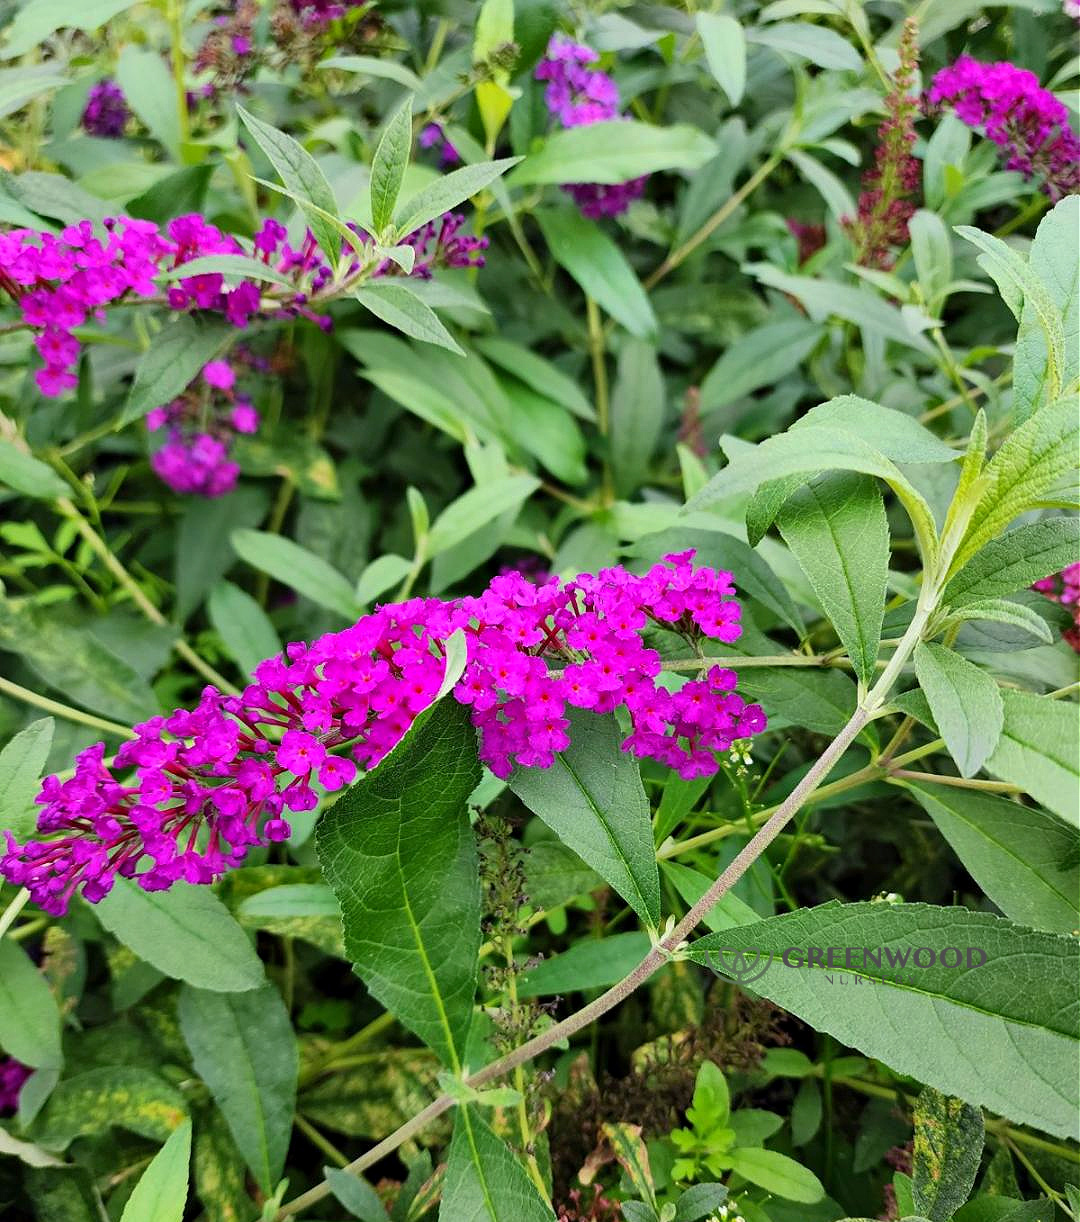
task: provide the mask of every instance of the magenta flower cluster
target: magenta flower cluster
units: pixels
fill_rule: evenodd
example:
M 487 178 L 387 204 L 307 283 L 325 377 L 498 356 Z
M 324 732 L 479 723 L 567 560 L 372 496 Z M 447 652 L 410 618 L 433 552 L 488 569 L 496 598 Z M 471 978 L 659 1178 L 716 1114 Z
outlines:
M 181 396 L 149 413 L 146 420 L 150 432 L 166 431 L 166 441 L 151 457 L 151 466 L 160 479 L 176 492 L 213 498 L 225 495 L 235 487 L 240 469 L 230 458 L 231 443 L 236 434 L 254 434 L 258 429 L 259 417 L 250 397 L 236 392 L 237 370 L 228 360 L 210 361 L 202 370 L 201 385 L 194 384 Z M 234 355 L 238 363 L 244 359 L 242 350 Z
M 935 75 L 928 95 L 931 104 L 951 106 L 964 124 L 981 130 L 1003 151 L 1006 167 L 1028 177 L 1042 177 L 1044 191 L 1053 201 L 1080 190 L 1080 141 L 1070 128 L 1068 108 L 1049 91 L 1041 87 L 1036 74 L 1006 61 L 983 64 L 965 55 Z
M 113 139 L 121 137 L 130 114 L 122 88 L 114 81 L 106 79 L 95 84 L 90 89 L 81 121 L 84 130 L 91 135 Z
M 13 1058 L 0 1059 L 0 1115 L 14 1113 L 18 1107 L 20 1091 L 25 1082 L 32 1074 L 32 1069 Z
M 420 598 L 379 608 L 346 630 L 287 647 L 285 654 L 260 663 L 249 685 L 235 698 L 208 686 L 194 711 L 178 710 L 135 727 L 137 737 L 121 746 L 112 768 L 105 765 L 103 743 L 80 753 L 71 779 L 45 778 L 37 830 L 52 838 L 18 845 L 10 834 L 0 872 L 50 913 L 63 913 L 76 891 L 93 903 L 108 893 L 117 875 L 136 879 L 147 891 L 167 888 L 178 880 L 206 884 L 240 862 L 251 846 L 284 840 L 291 832 L 287 813 L 313 810 L 322 791 L 338 791 L 383 759 L 437 694 L 445 676 L 446 642 L 457 629 L 464 633 L 468 660 L 453 697 L 469 707 L 480 738 L 480 756 L 498 777 L 507 777 L 514 766 L 548 767 L 569 742 L 568 706 L 604 713 L 623 705 L 631 727 L 623 749 L 668 764 L 685 777 L 712 775 L 718 768 L 716 753 L 765 728 L 764 713 L 735 694 L 736 673 L 703 663 L 704 678 L 661 684 L 661 657 L 641 639 L 645 629 L 664 629 L 696 644 L 704 638 L 730 642 L 738 637 L 740 612 L 729 573 L 693 566 L 690 552 L 670 556 L 640 577 L 617 567 L 562 584 L 556 577 L 536 586 L 517 573 L 495 577 L 482 595 L 454 602 Z
M 610 76 L 593 66 L 600 56 L 591 48 L 555 34 L 550 40 L 545 57 L 540 60 L 535 70 L 535 78 L 546 82 L 545 103 L 550 113 L 566 128 L 591 125 L 597 122 L 619 118 L 620 99 L 617 86 Z M 620 215 L 644 192 L 647 175 L 617 184 L 576 183 L 563 186 L 589 219 Z
M 1063 632 L 1063 639 L 1067 641 L 1076 652 L 1080 653 L 1080 563 L 1069 566 L 1056 575 L 1035 582 L 1033 588 L 1069 610 L 1073 618 L 1073 626 Z
M 204 256 L 245 254 L 243 245 L 195 213 L 170 220 L 164 231 L 152 222 L 125 217 L 107 219 L 99 229 L 89 219 L 65 228 L 59 236 L 31 229 L 16 229 L 0 235 L 0 286 L 18 305 L 24 323 L 38 332 L 35 343 L 45 366 L 35 374 L 39 389 L 48 397 L 60 395 L 78 384 L 74 370 L 82 347 L 73 332 L 92 318 L 103 319 L 106 307 L 131 298 L 153 298 L 159 291 L 155 278 Z M 295 286 L 292 293 L 268 282 L 245 279 L 230 285 L 221 272 L 202 272 L 169 285 L 165 300 L 174 311 L 212 311 L 223 315 L 234 326 L 242 330 L 259 314 L 305 318 L 328 330 L 330 318 L 313 310 L 310 302 L 331 284 L 334 274 L 309 230 L 297 249 L 288 244 L 285 226 L 267 218 L 253 238 L 255 256 Z M 464 215 L 448 212 L 405 238 L 418 254 L 412 275 L 428 279 L 436 267 L 482 266 L 487 240 L 463 233 Z M 345 281 L 363 271 L 360 257 L 354 253 L 344 261 L 342 276 Z M 399 268 L 388 260 L 374 270 L 373 275 L 401 274 Z M 368 237 L 355 225 L 357 236 Z

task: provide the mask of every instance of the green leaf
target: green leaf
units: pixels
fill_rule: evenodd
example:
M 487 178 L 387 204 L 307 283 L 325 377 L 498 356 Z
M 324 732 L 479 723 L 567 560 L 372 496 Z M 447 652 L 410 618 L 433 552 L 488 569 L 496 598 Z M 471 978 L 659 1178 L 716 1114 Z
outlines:
M 793 296 L 800 301 L 813 321 L 819 323 L 833 316 L 863 328 L 867 331 L 930 356 L 934 350 L 926 337 L 911 327 L 901 311 L 884 300 L 881 295 L 865 286 L 855 286 L 804 275 L 785 273 L 771 264 L 752 263 L 744 265 L 744 270 L 766 285 Z
M 216 168 L 211 162 L 199 165 L 187 166 L 158 180 L 140 195 L 126 203 L 125 211 L 128 215 L 152 221 L 162 225 L 169 220 L 186 213 L 203 211 L 208 186 Z
M 267 532 L 249 529 L 240 529 L 232 532 L 230 538 L 235 552 L 245 561 L 323 607 L 336 612 L 352 622 L 358 618 L 360 610 L 351 581 L 319 556 L 289 539 Z
M 175 160 L 180 156 L 181 134 L 175 88 L 169 68 L 160 54 L 128 44 L 122 49 L 116 64 L 116 80 L 121 87 L 128 106 Z
M 1080 927 L 1080 859 L 1077 837 L 1056 816 L 991 794 L 951 786 L 905 780 L 903 784 L 925 809 L 982 891 L 1012 921 L 1054 933 L 1067 934 Z
M 297 1087 L 298 1053 L 289 1015 L 276 987 L 267 985 L 240 993 L 215 992 L 184 986 L 179 994 L 178 1013 L 181 1031 L 192 1055 L 194 1067 L 211 1092 L 227 1122 L 235 1142 L 262 1190 L 270 1194 L 281 1176 L 290 1139 Z
M 465 803 L 481 776 L 468 710 L 452 701 L 444 701 L 368 776 L 352 787 L 323 817 L 317 829 L 317 850 L 326 877 L 341 905 L 347 954 L 372 994 L 455 1070 L 461 1065 L 472 1014 L 480 939 L 480 899 L 475 844 Z
M 845 184 L 815 156 L 797 148 L 786 151 L 786 157 L 799 171 L 804 178 L 814 186 L 826 204 L 829 212 L 835 221 L 840 224 L 847 218 L 856 214 L 857 204 Z
M 93 908 L 102 925 L 137 955 L 172 978 L 188 982 L 198 988 L 224 992 L 235 992 L 259 988 L 264 982 L 263 967 L 244 932 L 218 898 L 205 886 L 176 883 L 169 891 L 145 892 L 133 881 L 117 878 L 111 892 Z
M 356 599 L 359 604 L 366 606 L 374 602 L 377 597 L 403 580 L 412 568 L 412 561 L 395 554 L 388 554 L 378 557 L 366 566 L 358 581 L 356 589 Z
M 40 780 L 52 743 L 55 725 L 53 718 L 47 717 L 35 721 L 12 737 L 0 753 L 0 830 L 10 830 L 18 840 L 24 840 L 30 836 L 36 824 L 37 812 L 32 803 L 40 789 Z
M 733 17 L 721 14 L 698 12 L 695 18 L 696 28 L 701 40 L 709 70 L 724 91 L 733 107 L 738 105 L 744 92 L 746 81 L 746 37 L 740 23 Z
M 276 631 L 262 607 L 249 594 L 230 582 L 220 581 L 211 592 L 207 606 L 211 622 L 231 655 L 245 674 L 250 676 L 261 661 L 281 653 L 282 646 Z
M 596 419 L 595 410 L 577 383 L 544 357 L 535 354 L 529 348 L 499 336 L 482 336 L 473 340 L 473 346 L 492 362 L 545 398 L 561 405 L 580 418 L 592 422 Z
M 1061 385 L 1069 387 L 1080 374 L 1080 272 L 1075 256 L 1075 235 L 1080 224 L 1080 198 L 1066 195 L 1041 221 L 1029 251 L 1028 266 L 1031 274 L 1041 285 L 1049 299 L 1048 306 L 1060 316 L 1064 341 L 1062 354 Z M 1025 298 L 1018 331 L 1014 361 L 1013 394 L 1015 422 L 1020 423 L 1046 404 L 1051 396 L 1052 367 L 1048 357 L 1047 335 L 1035 303 Z
M 222 354 L 237 333 L 235 328 L 221 320 L 206 321 L 197 319 L 192 315 L 184 315 L 166 324 L 140 358 L 136 366 L 134 379 L 117 426 L 121 427 L 141 418 L 155 408 L 166 404 L 183 392 L 201 371 L 204 365 Z
M 805 634 L 805 626 L 794 601 L 784 585 L 758 553 L 737 537 L 723 532 L 677 528 L 646 536 L 628 550 L 630 555 L 655 562 L 665 554 L 694 548 L 696 563 L 732 573 L 740 596 L 755 599 L 801 636 Z
M 269 497 L 262 487 L 242 485 L 222 498 L 191 497 L 178 526 L 175 566 L 176 601 L 175 616 L 178 622 L 184 622 L 202 601 L 205 595 L 235 562 L 235 554 L 229 540 L 236 528 L 257 526 L 269 508 Z
M 399 206 L 393 219 L 398 235 L 406 235 L 415 231 L 478 193 L 522 159 L 514 157 L 470 164 L 443 175 Z
M 312 156 L 292 137 L 255 117 L 238 105 L 237 113 L 279 176 L 286 189 L 296 198 L 320 247 L 326 255 L 332 267 L 336 267 L 340 249 L 340 231 L 328 218 L 338 218 L 337 201 L 324 173 Z
M 1065 1138 L 1075 1131 L 1078 1085 L 1073 1069 L 1080 1046 L 1075 979 L 1080 966 L 1080 946 L 1074 940 L 1026 929 L 989 914 L 923 904 L 831 903 L 703 937 L 690 947 L 690 958 L 707 963 L 720 952 L 754 951 L 774 957 L 767 971 L 753 982 L 753 989 L 808 1023 L 897 1071 L 1014 1120 Z M 790 967 L 778 957 L 791 947 L 806 948 L 851 947 L 853 967 L 827 967 L 821 952 L 814 963 Z M 843 987 L 835 980 L 838 972 L 861 981 L 858 987 Z M 934 964 L 925 967 L 914 960 L 917 951 L 923 963 L 933 951 Z M 861 950 L 866 947 L 882 960 L 879 966 Z M 976 970 L 968 970 L 967 951 L 971 949 Z M 959 948 L 960 963 L 954 967 L 952 948 Z
M 185 1119 L 171 1134 L 140 1177 L 124 1207 L 120 1222 L 182 1222 L 187 1200 L 192 1131 L 190 1119 Z
M 390 224 L 410 157 L 412 142 L 412 99 L 410 95 L 394 113 L 388 121 L 376 148 L 371 169 L 370 188 L 371 213 L 376 236 L 381 236 Z
M 83 626 L 72 626 L 45 610 L 0 601 L 0 649 L 18 654 L 44 683 L 62 693 L 67 702 L 80 705 L 115 719 L 136 723 L 159 712 L 159 705 L 149 684 L 136 670 L 99 640 L 92 632 L 93 620 Z
M 557 755 L 551 769 L 516 767 L 508 784 L 521 801 L 624 898 L 649 927 L 658 927 L 660 918 L 659 884 L 649 808 L 636 761 L 620 748 L 621 735 L 613 716 L 600 716 L 581 710 L 569 709 L 571 746 Z
M 632 120 L 611 120 L 556 131 L 510 175 L 507 181 L 509 187 L 539 184 L 592 183 L 615 184 L 658 171 L 698 169 L 717 154 L 717 144 L 698 128 L 685 124 L 660 127 Z
M 1074 562 L 1080 545 L 1080 519 L 1073 517 L 1056 517 L 1021 526 L 986 544 L 949 582 L 942 596 L 942 604 L 953 609 L 1027 588 L 1036 581 L 1058 572 Z
M 58 71 L 58 65 L 40 65 L 31 67 L 3 69 L 0 73 L 0 117 L 5 117 L 20 110 L 29 102 L 45 93 L 69 83 L 69 78 Z
M 699 1222 L 708 1215 L 717 1213 L 728 1197 L 727 1189 L 723 1185 L 715 1183 L 700 1183 L 687 1188 L 678 1199 L 674 1222 Z
M 1045 619 L 1031 608 L 1019 602 L 1000 599 L 987 599 L 969 603 L 949 616 L 946 622 L 950 625 L 970 621 L 986 621 L 1003 623 L 1018 628 L 1047 644 L 1052 644 L 1053 636 Z
M 446 349 L 459 355 L 464 355 L 463 351 L 432 309 L 402 284 L 385 281 L 364 285 L 352 291 L 352 296 L 375 316 L 406 335 Z
M 1061 311 L 1045 286 L 1026 260 L 1003 240 L 970 226 L 955 226 L 956 232 L 983 252 L 978 258 L 978 262 L 994 280 L 1014 314 L 1018 313 L 1017 304 L 1022 298 L 1024 312 L 1031 312 L 1037 320 L 1045 342 L 1046 396 L 1049 401 L 1055 399 L 1064 390 L 1063 372 L 1065 368 L 1065 338 Z
M 473 1105 L 463 1105 L 456 1108 L 453 1138 L 451 1142 L 439 1216 L 440 1222 L 523 1222 L 552 1222 L 553 1214 L 543 1201 L 524 1169 L 503 1141 L 495 1135 Z
M 754 923 L 759 919 L 758 913 L 730 890 L 704 914 L 703 922 L 710 931 L 718 931 L 736 926 Z M 662 861 L 661 866 L 662 873 L 690 908 L 701 899 L 712 884 L 713 879 L 699 871 L 673 861 Z
M 37 1140 L 48 1149 L 63 1149 L 78 1137 L 92 1135 L 99 1138 L 113 1125 L 153 1141 L 164 1142 L 187 1118 L 189 1110 L 182 1094 L 157 1074 L 146 1068 L 130 1065 L 120 1065 L 92 1069 L 60 1082 L 46 1104 L 33 1129 Z
M 847 38 L 826 27 L 805 22 L 780 22 L 748 29 L 746 36 L 749 41 L 807 60 L 823 68 L 856 71 L 862 69 L 862 59 L 858 51 Z
M 627 932 L 597 939 L 587 939 L 574 943 L 566 950 L 546 958 L 521 976 L 519 982 L 519 997 L 524 998 L 546 996 L 604 988 L 616 983 L 636 967 L 648 953 L 651 945 L 647 935 L 639 932 Z
M 7 938 L 0 940 L 0 1047 L 11 1057 L 33 1067 L 58 1066 L 62 1063 L 60 1015 L 56 1000 L 44 976 L 35 966 L 21 946 Z
M 1045 407 L 1010 434 L 984 471 L 985 487 L 972 515 L 971 524 L 954 561 L 952 572 L 957 572 L 985 546 L 1001 534 L 1011 521 L 1026 510 L 1040 506 L 1046 493 L 1054 490 L 1062 480 L 1073 475 L 1076 464 L 1077 441 L 1080 423 L 1073 399 L 1065 398 Z
M 787 500 L 777 520 L 782 536 L 798 561 L 848 653 L 859 681 L 866 687 L 872 682 L 880 644 L 889 562 L 889 530 L 882 495 L 875 481 L 866 475 L 828 474 L 816 477 Z
M 536 216 L 551 254 L 589 296 L 636 337 L 647 340 L 657 333 L 658 323 L 644 289 L 625 257 L 612 240 L 596 225 L 585 218 L 574 208 L 564 207 L 539 210 Z M 576 132 L 594 130 L 598 126 L 570 129 Z
M 985 1140 L 984 1122 L 981 1110 L 959 1099 L 949 1098 L 931 1087 L 923 1087 L 914 1110 L 914 1132 L 912 1162 L 912 1191 L 914 1207 L 931 1222 L 950 1222 L 955 1212 L 968 1199 L 978 1172 Z
M 748 1147 L 733 1150 L 729 1156 L 733 1170 L 749 1181 L 785 1199 L 813 1205 L 824 1199 L 825 1191 L 820 1181 L 814 1173 L 788 1156 L 762 1148 Z
M 133 6 L 136 0 L 85 0 L 75 8 L 69 0 L 32 0 L 21 7 L 7 30 L 7 40 L 0 57 L 10 60 L 31 50 L 58 29 L 69 28 L 90 31 L 101 27 L 120 13 Z
M 1001 691 L 1004 707 L 1004 724 L 997 747 L 985 766 L 992 775 L 1021 787 L 1035 799 L 1074 826 L 1080 827 L 1080 767 L 1075 746 L 1080 737 L 1080 704 L 1006 688 Z
M 702 509 L 739 492 L 753 491 L 763 485 L 777 483 L 785 476 L 807 475 L 829 470 L 849 470 L 883 478 L 898 496 L 914 525 L 925 560 L 931 561 L 936 553 L 936 534 L 932 511 L 922 495 L 891 460 L 856 433 L 830 424 L 822 426 L 793 427 L 750 448 L 736 439 L 721 438 L 721 444 L 730 452 L 731 460 L 687 505 L 686 512 Z M 792 481 L 783 485 L 783 495 L 770 503 L 769 514 L 758 516 L 752 535 L 760 536 L 782 504 L 804 481 Z
M 920 642 L 915 648 L 914 661 L 916 675 L 950 753 L 963 777 L 974 776 L 994 751 L 1000 737 L 1004 720 L 1004 707 L 1001 692 L 993 678 L 956 652 L 934 643 Z
M 458 497 L 440 513 L 431 526 L 427 541 L 427 554 L 433 557 L 451 548 L 504 513 L 518 508 L 540 485 L 540 481 L 533 476 L 515 475 L 487 481 Z
M 617 496 L 628 497 L 644 482 L 663 427 L 666 403 L 665 385 L 654 347 L 644 340 L 632 338 L 623 343 L 619 353 L 616 377 L 611 396 L 611 414 L 609 440 L 613 475 Z
M 337 1168 L 324 1167 L 324 1177 L 336 1200 L 362 1222 L 386 1222 L 387 1213 L 386 1208 L 373 1188 L 362 1177 Z
M 46 464 L 6 440 L 0 440 L 0 485 L 4 485 L 23 495 L 39 499 L 49 499 L 67 496 L 70 492 L 68 485 Z
M 316 65 L 319 70 L 336 70 L 355 73 L 392 80 L 415 92 L 423 87 L 421 79 L 404 65 L 393 60 L 361 55 L 331 56 L 321 60 Z

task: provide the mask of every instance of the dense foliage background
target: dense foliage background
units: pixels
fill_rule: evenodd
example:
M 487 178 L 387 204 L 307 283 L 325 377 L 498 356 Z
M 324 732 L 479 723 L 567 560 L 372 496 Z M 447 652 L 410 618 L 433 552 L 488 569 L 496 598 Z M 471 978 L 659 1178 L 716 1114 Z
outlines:
M 832 1222 L 839 1219 L 1024 1222 L 1080 1217 L 1077 1116 L 1080 869 L 1076 480 L 1080 315 L 1076 7 L 1070 0 L 724 0 L 706 7 L 515 0 L 356 3 L 322 0 L 0 1 L 0 828 L 0 1217 L 48 1222 L 249 1222 L 289 1217 L 509 1222 Z

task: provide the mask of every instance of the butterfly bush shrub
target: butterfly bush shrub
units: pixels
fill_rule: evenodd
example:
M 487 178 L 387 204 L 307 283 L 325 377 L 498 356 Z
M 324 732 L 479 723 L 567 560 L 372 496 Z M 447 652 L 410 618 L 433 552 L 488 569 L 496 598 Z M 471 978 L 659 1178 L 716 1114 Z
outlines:
M 440 1219 L 444 1222 L 950 1222 L 1077 1217 L 1080 881 L 1077 577 L 1078 203 L 1074 11 L 1056 0 L 990 6 L 833 3 L 620 8 L 487 0 L 456 7 L 260 0 L 194 5 L 116 0 L 101 7 L 11 3 L 0 16 L 0 832 L 0 1218 L 135 1222 Z

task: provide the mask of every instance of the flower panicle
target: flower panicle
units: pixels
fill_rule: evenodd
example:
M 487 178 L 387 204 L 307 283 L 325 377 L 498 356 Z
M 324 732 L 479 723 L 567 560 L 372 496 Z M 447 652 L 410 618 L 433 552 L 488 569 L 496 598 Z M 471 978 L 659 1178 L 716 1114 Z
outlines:
M 591 125 L 598 122 L 621 118 L 618 86 L 609 75 L 594 66 L 600 55 L 591 48 L 556 34 L 551 38 L 545 55 L 535 67 L 535 79 L 547 82 L 544 97 L 548 111 L 565 128 Z M 588 183 L 565 183 L 563 189 L 572 197 L 584 216 L 594 220 L 624 213 L 632 202 L 643 195 L 648 176 L 643 176 L 621 183 L 610 184 Z
M 104 319 L 106 308 L 126 300 L 153 299 L 159 292 L 157 277 L 206 256 L 245 254 L 245 247 L 195 212 L 172 219 L 163 230 L 153 222 L 127 217 L 107 218 L 100 228 L 88 219 L 68 226 L 59 235 L 21 227 L 0 234 L 0 287 L 16 301 L 24 323 L 37 332 L 35 344 L 45 366 L 36 373 L 37 386 L 47 397 L 56 397 L 77 386 L 76 367 L 82 347 L 74 331 L 92 319 Z M 206 311 L 221 314 L 232 326 L 242 330 L 258 317 L 303 317 L 328 331 L 332 320 L 312 307 L 338 284 L 310 229 L 297 247 L 290 244 L 285 226 L 268 217 L 255 233 L 252 244 L 255 257 L 268 266 L 267 282 L 244 277 L 231 286 L 221 272 L 203 272 L 171 282 L 165 293 L 165 303 L 176 312 Z M 430 278 L 434 268 L 482 266 L 487 240 L 464 233 L 465 216 L 448 212 L 403 239 L 418 252 L 412 276 Z M 360 255 L 354 252 L 342 262 L 341 281 L 359 276 L 365 270 Z M 403 273 L 389 259 L 369 271 L 373 277 Z M 291 291 L 277 283 L 283 275 L 293 283 Z M 351 225 L 359 238 L 370 240 L 359 226 Z
M 909 239 L 908 224 L 916 208 L 915 198 L 921 182 L 921 165 L 912 151 L 916 141 L 915 122 L 920 107 L 915 89 L 919 54 L 916 22 L 909 18 L 904 25 L 899 47 L 899 64 L 892 78 L 892 87 L 885 100 L 887 117 L 879 127 L 873 165 L 865 172 L 855 218 L 845 218 L 844 225 L 855 246 L 855 261 L 863 266 L 885 270 L 893 267 L 893 249 L 906 245 Z
M 662 657 L 642 639 L 646 628 L 673 631 L 699 648 L 704 639 L 732 642 L 740 635 L 740 610 L 729 573 L 693 566 L 691 552 L 671 555 L 641 576 L 616 567 L 564 583 L 555 577 L 536 585 L 517 572 L 496 576 L 482 594 L 452 602 L 423 597 L 381 607 L 352 626 L 263 661 L 237 697 L 206 687 L 197 705 L 140 724 L 109 767 L 100 743 L 79 754 L 71 778 L 47 777 L 38 796 L 40 839 L 19 845 L 10 835 L 0 871 L 9 882 L 25 886 L 44 910 L 62 914 L 76 892 L 92 903 L 107 895 L 117 876 L 135 879 L 147 891 L 166 889 L 176 882 L 209 883 L 242 860 L 251 847 L 289 838 L 289 813 L 313 810 L 324 792 L 339 791 L 382 760 L 435 698 L 445 677 L 446 640 L 459 629 L 466 635 L 467 662 L 452 696 L 470 709 L 482 761 L 502 779 L 516 767 L 549 767 L 570 742 L 568 709 L 626 710 L 631 728 L 622 749 L 670 766 L 687 778 L 715 774 L 718 753 L 765 728 L 765 715 L 735 692 L 736 674 L 702 656 L 702 675 L 672 690 L 659 681 Z
M 1021 173 L 1026 179 L 1042 178 L 1042 191 L 1054 202 L 1080 190 L 1080 142 L 1070 126 L 1068 109 L 1052 92 L 1041 87 L 1037 75 L 1008 61 L 984 63 L 963 55 L 935 75 L 927 99 L 931 106 L 950 106 L 959 119 L 968 126 L 980 130 L 1001 149 L 1007 169 Z

